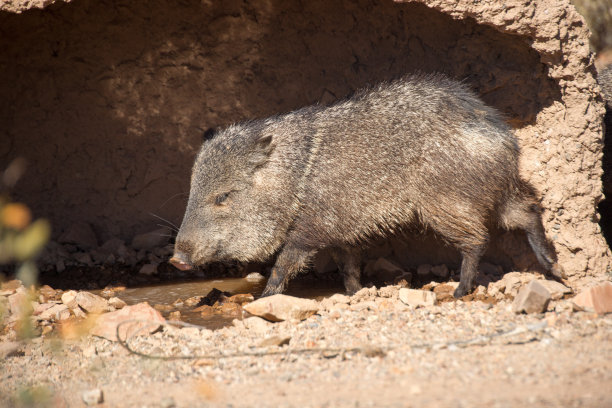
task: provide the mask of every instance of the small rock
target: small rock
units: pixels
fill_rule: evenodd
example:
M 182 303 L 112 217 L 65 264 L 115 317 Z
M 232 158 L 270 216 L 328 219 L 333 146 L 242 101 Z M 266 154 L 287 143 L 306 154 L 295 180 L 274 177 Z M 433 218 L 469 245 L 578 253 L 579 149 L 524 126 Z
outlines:
M 424 277 L 430 274 L 432 267 L 431 265 L 427 264 L 422 264 L 417 267 L 417 275 L 420 277 Z
M 156 273 L 157 273 L 157 264 L 145 264 L 140 268 L 139 273 L 139 274 L 148 275 L 152 275 Z
M 193 307 L 199 304 L 202 298 L 202 296 L 194 296 L 189 298 L 188 298 L 184 301 L 184 305 L 188 307 Z
M 415 289 L 401 288 L 399 291 L 399 298 L 404 304 L 415 307 L 424 306 L 429 306 L 437 304 L 437 298 L 435 293 L 430 291 L 419 290 Z
M 537 280 L 532 280 L 530 283 L 522 287 L 512 304 L 512 310 L 516 313 L 544 313 L 551 298 L 550 292 Z
M 33 313 L 31 313 L 35 316 L 37 316 L 39 315 L 50 308 L 56 305 L 56 303 L 40 303 L 42 304 L 35 305 L 33 309 Z
M 441 265 L 432 266 L 430 271 L 433 275 L 442 279 L 444 279 L 448 278 L 450 274 L 448 268 L 445 264 L 441 264 Z
M 167 312 L 172 311 L 175 309 L 173 305 L 163 304 L 156 304 L 152 307 L 157 310 L 163 312 Z
M 81 264 L 87 265 L 88 266 L 92 266 L 94 265 L 91 257 L 89 253 L 82 252 L 78 252 L 74 254 L 73 253 L 72 258 Z
M 51 300 L 55 298 L 57 291 L 49 286 L 50 285 L 44 285 L 40 287 L 39 291 L 42 296 L 47 300 Z
M 102 390 L 98 389 L 95 389 L 84 392 L 82 395 L 82 398 L 86 405 L 94 405 L 99 404 L 103 402 L 103 394 Z
M 249 294 L 237 294 L 230 297 L 226 300 L 228 302 L 240 304 L 248 303 L 254 301 L 254 297 L 252 294 L 248 293 Z
M 68 229 L 61 234 L 58 241 L 63 244 L 75 244 L 85 249 L 92 249 L 98 246 L 97 238 L 89 223 L 82 222 L 72 223 Z
M 75 298 L 77 304 L 84 310 L 89 313 L 95 313 L 97 314 L 106 312 L 109 310 L 107 301 L 103 298 L 90 292 L 82 291 L 78 292 Z
M 78 305 L 76 300 L 77 292 L 73 290 L 69 290 L 69 291 L 63 293 L 61 297 L 62 303 L 64 304 L 71 309 L 75 309 Z
M 168 240 L 168 236 L 171 232 L 166 228 L 162 228 L 147 233 L 136 235 L 133 239 L 131 245 L 134 249 L 139 250 L 153 250 L 154 248 L 163 246 L 167 244 Z
M 242 315 L 242 308 L 239 304 L 230 302 L 225 302 L 221 304 L 219 308 L 219 312 L 225 315 L 231 316 L 235 316 L 237 317 Z
M 260 347 L 265 347 L 276 346 L 281 347 L 279 346 L 287 345 L 290 343 L 291 337 L 272 336 L 265 339 L 257 346 Z
M 259 317 L 254 316 L 246 319 L 242 320 L 242 322 L 245 328 L 256 333 L 261 334 L 266 333 L 271 326 L 271 323 Z
M 563 297 L 564 293 L 565 294 L 573 293 L 571 289 L 559 282 L 551 280 L 540 280 L 539 283 L 541 284 L 550 292 L 552 300 L 557 300 Z
M 126 302 L 121 299 L 117 297 L 112 297 L 108 299 L 108 304 L 116 309 L 121 309 L 127 305 Z
M 161 399 L 160 403 L 160 407 L 163 408 L 174 408 L 177 406 L 173 397 L 165 397 Z
M 335 294 L 328 298 L 333 304 L 337 304 L 339 303 L 344 304 L 348 304 L 350 301 L 350 297 L 342 294 Z
M 104 314 L 99 316 L 90 332 L 93 335 L 105 338 L 112 341 L 117 341 L 116 333 L 118 325 L 121 324 L 119 330 L 119 334 L 122 339 L 138 334 L 151 333 L 157 330 L 160 324 L 164 323 L 165 320 L 160 313 L 145 302 L 130 306 L 126 306 L 122 309 L 117 311 Z M 129 320 L 142 320 L 143 322 L 136 321 L 122 324 Z
M 18 288 L 23 287 L 23 285 L 21 281 L 16 279 L 5 282 L 3 282 L 0 287 L 2 291 L 10 291 L 12 292 L 7 294 L 13 294 Z
M 270 297 L 261 298 L 244 306 L 245 310 L 252 314 L 266 319 L 272 321 L 280 321 L 293 319 L 304 320 L 319 310 L 319 306 L 318 302 L 310 299 L 304 299 L 280 294 L 269 296 Z
M 266 279 L 265 278 L 262 274 L 261 274 L 257 272 L 252 272 L 247 275 L 246 276 L 244 279 L 250 282 L 258 282 Z
M 65 320 L 71 317 L 70 311 L 68 307 L 64 304 L 55 304 L 41 313 L 40 312 L 39 319 L 42 320 L 53 320 L 58 321 Z
M 573 304 L 577 309 L 600 314 L 604 314 L 612 312 L 612 284 L 609 282 L 584 290 L 573 299 Z
M 195 312 L 199 312 L 202 317 L 205 317 L 210 316 L 214 314 L 214 309 L 212 306 L 206 305 L 202 305 L 192 310 Z
M 349 308 L 351 311 L 376 310 L 377 310 L 377 306 L 375 302 L 373 301 L 365 301 L 361 302 L 352 304 Z
M 7 342 L 0 342 L 0 359 L 4 359 L 8 357 L 19 355 L 21 349 L 23 344 L 19 342 L 9 341 Z
M 171 320 L 176 321 L 180 321 L 181 319 L 181 312 L 177 310 L 178 311 L 174 311 L 170 313 L 169 312 L 168 319 Z
M 9 309 L 13 315 L 21 316 L 28 313 L 32 312 L 32 307 L 28 299 L 27 295 L 24 290 L 23 292 L 17 292 L 9 296 L 8 297 Z

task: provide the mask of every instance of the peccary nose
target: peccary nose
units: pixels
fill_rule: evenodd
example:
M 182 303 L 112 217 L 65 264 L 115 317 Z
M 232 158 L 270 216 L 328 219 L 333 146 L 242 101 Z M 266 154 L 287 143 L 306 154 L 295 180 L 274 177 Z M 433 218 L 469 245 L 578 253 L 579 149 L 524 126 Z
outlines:
M 173 266 L 182 271 L 190 270 L 194 267 L 193 266 L 186 258 L 184 254 L 175 252 L 175 254 L 171 257 L 169 261 Z

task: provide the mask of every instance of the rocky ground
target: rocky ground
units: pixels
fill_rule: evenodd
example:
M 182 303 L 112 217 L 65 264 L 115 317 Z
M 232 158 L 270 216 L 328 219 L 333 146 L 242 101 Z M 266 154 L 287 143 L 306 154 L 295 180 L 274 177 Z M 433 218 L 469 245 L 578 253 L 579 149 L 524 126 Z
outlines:
M 121 288 L 109 288 L 98 296 L 86 291 L 56 290 L 46 286 L 30 292 L 17 281 L 5 282 L 0 293 L 0 304 L 6 309 L 0 346 L 0 406 L 78 406 L 93 405 L 110 407 L 289 406 L 374 406 L 511 407 L 518 406 L 600 407 L 612 405 L 612 318 L 612 286 L 609 282 L 576 295 L 567 287 L 533 274 L 511 273 L 485 287 L 478 287 L 475 297 L 454 300 L 450 295 L 456 283 L 432 283 L 410 290 L 405 279 L 392 286 L 366 288 L 351 297 L 337 294 L 319 301 L 282 295 L 254 300 L 252 296 L 215 293 L 186 301 L 191 309 L 203 314 L 220 313 L 235 317 L 232 325 L 216 330 L 182 324 L 169 324 L 159 311 L 145 303 L 127 307 L 121 300 Z M 117 323 L 136 318 L 154 322 L 147 326 L 122 323 L 118 332 L 123 343 L 116 341 Z M 181 314 L 169 307 L 163 316 L 181 319 Z M 20 320 L 22 310 L 31 310 L 30 318 Z M 30 340 L 19 339 L 30 327 Z

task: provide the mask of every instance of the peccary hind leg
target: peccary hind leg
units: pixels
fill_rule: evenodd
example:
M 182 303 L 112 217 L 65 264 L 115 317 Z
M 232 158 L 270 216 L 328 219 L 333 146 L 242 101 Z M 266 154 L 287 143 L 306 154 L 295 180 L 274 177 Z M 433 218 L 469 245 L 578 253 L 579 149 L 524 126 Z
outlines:
M 361 255 L 358 249 L 350 247 L 345 248 L 339 248 L 332 251 L 332 256 L 334 260 L 339 267 L 343 277 L 345 289 L 348 295 L 353 295 L 362 288 L 360 281 L 360 277 L 361 273 L 360 266 Z
M 287 243 L 278 256 L 267 283 L 266 287 L 261 296 L 263 297 L 281 293 L 283 292 L 287 283 L 291 279 L 301 271 L 315 252 L 314 250 L 306 249 Z

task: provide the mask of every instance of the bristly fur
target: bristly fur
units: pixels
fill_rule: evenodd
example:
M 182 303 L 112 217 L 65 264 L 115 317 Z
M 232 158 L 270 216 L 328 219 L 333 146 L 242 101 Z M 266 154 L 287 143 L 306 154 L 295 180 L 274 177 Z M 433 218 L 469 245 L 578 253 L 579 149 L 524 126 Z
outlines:
M 262 261 L 278 251 L 278 257 L 264 294 L 280 293 L 290 279 L 322 248 L 331 248 L 344 274 L 347 292 L 359 290 L 359 246 L 373 237 L 386 236 L 410 224 L 418 223 L 434 231 L 449 243 L 457 247 L 463 256 L 461 283 L 455 295 L 460 296 L 471 290 L 479 260 L 487 245 L 491 222 L 508 229 L 518 228 L 525 230 L 536 255 L 545 268 L 560 277 L 555 255 L 545 238 L 535 192 L 518 174 L 519 147 L 516 140 L 498 112 L 485 104 L 465 85 L 440 75 L 412 75 L 358 92 L 351 97 L 328 106 L 316 105 L 278 116 L 229 126 L 204 143 L 194 165 L 188 207 L 176 242 L 175 253 L 195 264 L 227 259 Z

